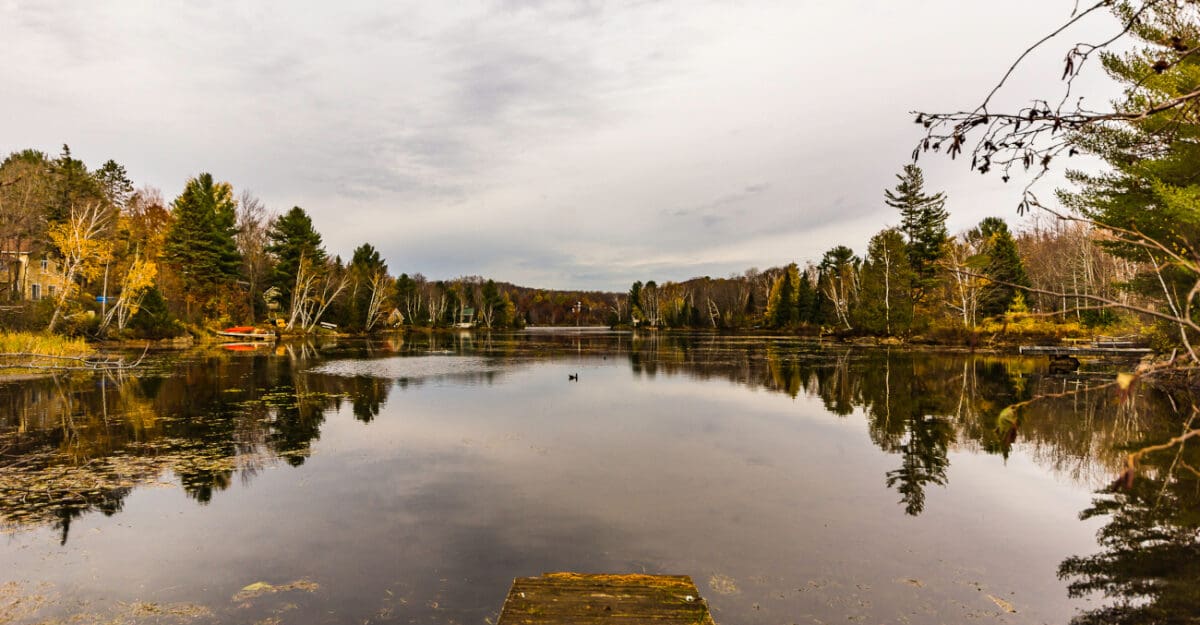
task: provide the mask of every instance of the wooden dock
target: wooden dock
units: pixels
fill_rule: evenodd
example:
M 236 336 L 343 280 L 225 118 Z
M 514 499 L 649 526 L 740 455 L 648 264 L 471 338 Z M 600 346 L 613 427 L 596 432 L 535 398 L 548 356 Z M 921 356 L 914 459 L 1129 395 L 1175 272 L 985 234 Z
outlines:
M 1025 355 L 1044 355 L 1054 357 L 1070 356 L 1075 357 L 1101 357 L 1124 358 L 1138 358 L 1153 353 L 1153 349 L 1134 347 L 1081 346 L 1019 346 L 1019 353 Z
M 565 625 L 569 624 L 672 625 L 715 625 L 708 608 L 690 577 L 634 574 L 616 575 L 567 573 L 548 573 L 541 576 L 515 579 L 502 609 L 497 625 Z

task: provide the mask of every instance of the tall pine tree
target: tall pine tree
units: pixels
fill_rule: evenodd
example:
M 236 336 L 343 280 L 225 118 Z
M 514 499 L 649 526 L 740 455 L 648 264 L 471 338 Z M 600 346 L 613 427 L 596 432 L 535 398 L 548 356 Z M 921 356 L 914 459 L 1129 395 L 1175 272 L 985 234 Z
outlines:
M 776 279 L 770 291 L 765 313 L 766 321 L 772 328 L 783 328 L 793 325 L 799 320 L 797 302 L 800 278 L 798 267 L 795 263 L 790 263 Z
M 1125 85 L 1125 97 L 1116 104 L 1116 112 L 1131 114 L 1131 118 L 1118 124 L 1091 125 L 1074 133 L 1075 148 L 1100 156 L 1110 168 L 1099 174 L 1068 170 L 1067 177 L 1079 190 L 1075 192 L 1060 192 L 1060 200 L 1070 208 L 1103 225 L 1131 230 L 1186 259 L 1200 258 L 1200 121 L 1195 114 L 1195 100 L 1179 108 L 1148 115 L 1138 113 L 1158 103 L 1169 102 L 1200 90 L 1200 57 L 1192 52 L 1200 49 L 1200 25 L 1195 18 L 1195 7 L 1184 3 L 1162 3 L 1133 20 L 1130 5 L 1118 2 L 1114 10 L 1122 20 L 1131 24 L 1132 46 L 1124 53 L 1106 52 L 1102 57 L 1103 66 L 1111 78 Z M 1131 285 L 1135 291 L 1159 299 L 1164 298 L 1164 282 L 1173 302 L 1182 302 L 1199 275 L 1163 252 L 1126 236 L 1103 243 L 1115 255 L 1141 264 L 1146 269 Z M 1152 269 L 1161 266 L 1161 275 Z
M 302 258 L 311 263 L 313 267 L 323 267 L 328 257 L 323 247 L 321 235 L 315 230 L 311 219 L 303 209 L 296 206 L 272 222 L 267 234 L 268 242 L 264 249 L 273 257 L 275 262 L 268 279 L 270 285 L 278 290 L 285 310 L 290 307 L 291 297 L 300 267 Z
M 1020 288 L 1029 286 L 1029 281 L 1015 241 L 1004 220 L 997 217 L 987 217 L 968 236 L 977 241 L 980 254 L 988 259 L 981 273 L 991 280 L 980 290 L 978 312 L 985 316 L 995 316 L 1007 312 Z
M 917 302 L 923 301 L 926 295 L 936 283 L 936 262 L 942 258 L 947 238 L 945 200 L 944 193 L 927 194 L 924 189 L 924 179 L 922 170 L 914 164 L 907 164 L 897 176 L 899 182 L 895 188 L 884 192 L 886 204 L 899 210 L 901 215 L 901 229 L 907 239 L 909 263 L 915 275 L 913 282 L 913 299 Z
M 99 182 L 82 161 L 74 158 L 68 146 L 64 144 L 60 156 L 51 162 L 52 191 L 47 208 L 46 218 L 49 223 L 65 222 L 69 218 L 72 208 L 95 202 L 106 202 L 106 198 Z
M 187 302 L 189 315 L 194 312 L 191 304 L 199 303 L 201 312 L 221 308 L 221 302 L 216 301 L 222 287 L 230 286 L 238 278 L 241 261 L 234 237 L 236 230 L 236 204 L 231 186 L 227 183 L 215 183 L 211 174 L 203 173 L 188 181 L 183 192 L 173 203 L 171 225 L 164 244 L 164 257 L 180 278 Z
M 860 302 L 855 310 L 856 324 L 862 330 L 873 333 L 889 335 L 902 334 L 908 331 L 912 325 L 913 309 L 911 297 L 914 273 L 911 268 L 904 236 L 895 228 L 881 231 L 869 240 L 867 256 L 862 266 Z
M 812 269 L 810 265 L 806 270 L 799 273 L 799 282 L 797 290 L 797 317 L 800 322 L 806 324 L 816 323 L 816 312 L 819 308 L 817 291 L 811 277 Z

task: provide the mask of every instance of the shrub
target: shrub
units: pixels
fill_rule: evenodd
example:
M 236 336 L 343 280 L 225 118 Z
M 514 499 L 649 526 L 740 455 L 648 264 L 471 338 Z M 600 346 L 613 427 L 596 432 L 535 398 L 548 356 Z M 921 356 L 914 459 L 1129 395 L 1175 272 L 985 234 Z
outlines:
M 153 339 L 172 338 L 182 335 L 185 331 L 183 325 L 172 315 L 159 289 L 155 287 L 148 291 L 138 311 L 129 322 L 128 329 L 135 338 Z

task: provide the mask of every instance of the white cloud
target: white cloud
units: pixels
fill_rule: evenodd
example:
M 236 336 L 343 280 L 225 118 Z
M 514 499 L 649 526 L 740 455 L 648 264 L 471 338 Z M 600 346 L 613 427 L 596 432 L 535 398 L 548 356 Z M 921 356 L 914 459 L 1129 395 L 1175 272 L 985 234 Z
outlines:
M 277 210 L 300 204 L 310 212 L 333 252 L 344 255 L 365 240 L 384 251 L 392 269 L 442 277 L 476 273 L 529 285 L 619 289 L 636 279 L 675 279 L 816 258 L 837 242 L 861 249 L 872 232 L 897 220 L 880 198 L 918 139 L 909 109 L 970 107 L 1026 45 L 1069 14 L 1071 1 L 1056 8 L 1038 0 L 1014 0 L 1004 6 L 955 0 L 712 3 L 677 0 L 623 2 L 503 0 L 490 4 L 419 3 L 221 2 L 204 5 L 131 1 L 110 3 L 10 2 L 0 9 L 0 35 L 9 59 L 0 69 L 9 96 L 0 101 L 0 117 L 8 122 L 0 149 L 57 149 L 63 142 L 92 164 L 114 157 L 137 179 L 176 194 L 187 177 L 204 170 L 257 192 Z M 950 191 L 951 229 L 964 228 L 987 214 L 1013 216 L 1016 190 L 971 175 L 964 164 L 925 160 L 931 185 Z M 1014 79 L 1014 93 L 1056 87 L 1057 50 Z

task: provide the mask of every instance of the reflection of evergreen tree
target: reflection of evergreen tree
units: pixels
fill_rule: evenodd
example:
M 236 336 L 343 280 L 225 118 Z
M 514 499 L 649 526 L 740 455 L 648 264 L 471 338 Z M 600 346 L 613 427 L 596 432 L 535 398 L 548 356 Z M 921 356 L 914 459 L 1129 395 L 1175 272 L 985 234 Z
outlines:
M 215 468 L 216 460 L 235 457 L 238 452 L 234 440 L 237 418 L 241 411 L 242 392 L 233 393 L 227 392 L 228 378 L 241 372 L 246 364 L 256 364 L 257 359 L 234 362 L 219 356 L 212 356 L 190 366 L 181 367 L 177 374 L 165 379 L 155 388 L 158 392 L 155 402 L 162 413 L 177 415 L 164 426 L 164 434 L 185 442 L 184 446 L 206 460 L 179 463 L 173 469 L 187 494 L 201 503 L 209 503 L 214 492 L 228 488 L 232 476 L 230 470 Z M 253 378 L 256 368 L 251 365 L 249 377 Z
M 814 372 L 819 393 L 825 408 L 832 413 L 839 416 L 847 416 L 852 414 L 856 405 L 861 405 L 862 401 L 860 383 L 862 378 L 860 372 L 857 368 L 851 369 L 850 352 L 845 352 L 836 359 L 833 366 L 825 366 L 817 367 Z
M 95 510 L 109 515 L 118 512 L 131 489 L 127 483 L 152 478 L 164 470 L 174 474 L 189 497 L 203 504 L 231 485 L 236 474 L 247 480 L 268 451 L 283 456 L 292 466 L 303 463 L 323 424 L 325 415 L 343 397 L 350 398 L 355 416 L 366 421 L 380 414 L 392 382 L 306 373 L 316 353 L 305 352 L 294 358 L 263 354 L 243 355 L 209 352 L 199 356 L 171 361 L 164 370 L 134 377 L 96 380 L 89 378 L 40 379 L 0 388 L 0 467 L 29 475 L 30 479 L 46 478 L 46 470 L 57 465 L 74 469 L 54 472 L 34 501 L 19 502 L 19 506 L 0 505 L 0 520 L 18 519 L 22 523 L 39 522 L 56 529 L 65 543 L 74 519 Z M 96 486 L 83 491 L 74 481 L 96 478 Z M 122 458 L 129 458 L 133 468 L 123 466 Z M 94 464 L 93 473 L 79 468 Z
M 637 373 L 645 374 L 652 378 L 656 375 L 660 363 L 659 354 L 660 341 L 658 333 L 651 333 L 648 337 L 635 333 L 633 340 L 633 348 L 630 353 L 630 359 L 632 370 Z
M 355 377 L 350 380 L 352 409 L 355 418 L 364 423 L 369 423 L 380 414 L 381 409 L 386 400 L 392 381 L 369 377 Z
M 907 421 L 908 437 L 899 449 L 903 459 L 900 468 L 888 472 L 886 476 L 887 486 L 897 488 L 908 515 L 917 516 L 924 510 L 925 489 L 928 484 L 943 485 L 947 483 L 946 472 L 950 463 L 947 455 L 949 442 L 954 439 L 954 428 L 947 419 L 933 416 L 914 415 Z
M 180 476 L 184 488 L 188 495 L 200 503 L 205 504 L 210 502 L 215 491 L 224 491 L 231 485 L 232 471 L 224 470 L 202 469 L 187 471 L 177 469 L 176 471 Z
M 986 414 L 995 413 L 1004 402 L 1014 401 L 1022 395 L 1003 362 L 969 358 L 954 358 L 909 352 L 889 352 L 872 354 L 846 374 L 861 379 L 856 385 L 863 395 L 858 398 L 868 416 L 871 438 L 882 450 L 901 455 L 901 467 L 886 473 L 886 485 L 899 491 L 907 513 L 914 516 L 923 512 L 926 486 L 947 484 L 948 448 L 961 432 L 991 432 L 990 428 L 982 427 Z
M 951 387 L 946 381 L 954 371 L 931 370 L 931 364 L 940 361 L 908 352 L 893 353 L 889 351 L 863 368 L 863 400 L 869 419 L 872 439 L 886 451 L 901 454 L 901 467 L 886 473 L 886 485 L 899 491 L 907 514 L 917 516 L 924 510 L 925 489 L 929 484 L 942 485 L 947 484 L 948 448 L 956 433 L 953 423 L 945 416 L 953 414 Z
M 311 442 L 319 438 L 321 425 L 324 421 L 324 397 L 309 392 L 303 388 L 282 387 L 277 387 L 276 392 L 285 393 L 289 396 L 274 407 L 274 417 L 270 423 L 270 432 L 267 439 L 272 450 L 292 466 L 301 466 L 309 454 Z
M 793 398 L 797 397 L 802 386 L 802 369 L 797 361 L 780 356 L 775 346 L 768 346 L 766 355 L 768 370 L 776 388 L 784 392 Z
M 53 526 L 60 534 L 60 546 L 65 545 L 68 540 L 71 522 L 93 508 L 99 510 L 106 516 L 112 516 L 123 509 L 124 500 L 134 489 L 126 487 L 114 489 L 100 494 L 97 500 L 74 500 L 68 504 L 55 507 L 52 512 L 55 519 Z
M 906 432 L 909 418 L 918 410 L 912 403 L 921 397 L 911 391 L 914 384 L 911 358 L 904 358 L 889 352 L 882 358 L 862 371 L 864 395 L 862 402 L 868 418 L 869 431 L 872 441 L 884 451 L 895 453 L 899 451 Z
M 1176 457 L 1175 450 L 1158 455 L 1158 466 L 1146 465 L 1128 490 L 1105 489 L 1081 515 L 1082 519 L 1109 517 L 1108 523 L 1097 535 L 1102 551 L 1096 554 L 1070 557 L 1060 564 L 1059 577 L 1070 580 L 1069 594 L 1079 598 L 1098 591 L 1114 601 L 1104 606 L 1081 614 L 1071 621 L 1076 625 L 1200 624 L 1200 475 L 1188 471 L 1189 466 L 1200 466 L 1200 454 L 1195 447 Z

